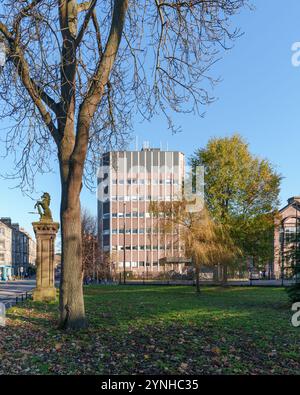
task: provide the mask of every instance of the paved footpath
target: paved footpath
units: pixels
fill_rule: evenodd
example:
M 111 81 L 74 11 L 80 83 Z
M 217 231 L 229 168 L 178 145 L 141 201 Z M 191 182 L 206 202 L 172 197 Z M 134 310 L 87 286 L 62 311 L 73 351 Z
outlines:
M 31 280 L 19 280 L 6 282 L 2 281 L 0 281 L 0 302 L 4 303 L 7 305 L 14 304 L 17 296 L 19 295 L 20 296 L 25 293 L 31 291 L 34 287 L 35 289 L 35 279 Z
M 251 286 L 249 285 L 256 286 L 269 286 L 273 287 L 276 286 L 278 287 L 292 285 L 294 282 L 290 280 L 284 280 L 284 281 L 283 285 L 281 280 L 258 280 L 254 279 L 256 280 L 252 280 L 252 282 L 249 280 L 244 281 L 234 280 L 230 281 L 229 279 L 228 283 L 229 285 L 244 286 Z

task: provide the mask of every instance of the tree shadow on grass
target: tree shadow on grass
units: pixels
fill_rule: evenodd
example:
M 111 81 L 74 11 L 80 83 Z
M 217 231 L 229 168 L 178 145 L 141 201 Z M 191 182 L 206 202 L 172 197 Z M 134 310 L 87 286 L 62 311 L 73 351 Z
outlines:
M 87 330 L 65 334 L 56 330 L 56 321 L 58 314 L 58 303 L 41 303 L 29 301 L 8 312 L 9 319 L 20 320 L 26 323 L 18 332 L 26 331 L 27 342 L 32 342 L 32 346 L 28 345 L 21 335 L 17 346 L 21 347 L 35 347 L 34 337 L 29 333 L 31 328 L 41 338 L 39 348 L 44 342 L 46 349 L 54 346 L 57 341 L 62 348 L 63 362 L 60 372 L 81 371 L 81 358 L 88 359 L 92 370 L 101 374 L 140 373 L 165 373 L 165 367 L 172 373 L 181 374 L 182 366 L 188 366 L 188 372 L 197 374 L 202 373 L 214 374 L 218 371 L 234 373 L 239 372 L 268 373 L 275 367 L 277 373 L 287 366 L 290 372 L 299 369 L 300 365 L 293 356 L 299 354 L 295 348 L 299 341 L 299 331 L 290 325 L 290 308 L 285 293 L 280 291 L 248 289 L 204 289 L 200 296 L 196 295 L 193 287 L 172 288 L 168 287 L 113 287 L 85 288 L 86 311 L 91 325 Z M 45 354 L 50 367 L 56 371 L 57 353 L 52 353 L 50 358 Z M 82 351 L 75 347 L 78 343 L 82 345 Z M 13 326 L 9 331 L 15 334 Z M 275 348 L 278 354 L 272 354 Z
M 12 321 L 16 321 L 20 320 L 23 322 L 32 324 L 36 326 L 45 328 L 46 329 L 55 329 L 58 323 L 57 316 L 58 318 L 58 307 L 57 303 L 53 302 L 45 303 L 41 302 L 27 301 L 14 306 L 7 310 L 7 318 Z
M 196 323 L 199 327 L 211 324 L 215 326 L 225 325 L 235 328 L 244 327 L 249 330 L 257 324 L 268 329 L 270 324 L 274 321 L 282 321 L 282 325 L 289 326 L 290 312 L 290 306 L 284 292 L 275 289 L 237 288 L 203 288 L 200 296 L 196 295 L 194 287 L 169 287 L 129 286 L 85 287 L 85 294 L 86 310 L 91 329 L 98 330 L 109 328 L 110 330 L 133 327 L 137 330 L 149 324 L 154 326 L 177 322 L 184 326 L 189 322 Z M 8 311 L 7 317 L 12 320 L 19 320 L 39 326 L 55 329 L 57 325 L 58 311 L 58 304 L 28 301 L 23 304 L 18 305 L 17 313 Z M 33 309 L 32 315 L 29 309 Z

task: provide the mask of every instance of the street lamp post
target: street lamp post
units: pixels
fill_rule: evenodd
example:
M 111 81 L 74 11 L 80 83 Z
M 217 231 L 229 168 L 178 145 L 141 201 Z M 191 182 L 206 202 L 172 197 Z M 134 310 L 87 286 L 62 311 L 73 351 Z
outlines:
M 299 245 L 298 234 L 298 207 L 300 207 L 296 204 L 295 208 L 296 210 L 296 233 L 295 237 L 296 241 L 295 256 L 295 268 L 296 266 L 295 275 L 295 280 L 297 284 L 299 281 L 299 275 L 300 273 L 298 272 L 299 270 L 299 255 L 298 257 L 299 251 L 298 247 L 299 249 L 298 243 Z
M 124 222 L 123 223 L 123 282 L 125 285 L 126 281 L 126 239 L 125 235 L 126 229 L 126 202 L 124 202 L 123 205 Z
M 283 287 L 284 283 L 284 254 L 285 240 L 285 231 L 284 220 L 282 223 L 282 233 L 281 250 L 281 284 Z
M 0 42 L 0 68 L 3 68 L 5 66 L 6 60 L 6 47 L 4 42 Z

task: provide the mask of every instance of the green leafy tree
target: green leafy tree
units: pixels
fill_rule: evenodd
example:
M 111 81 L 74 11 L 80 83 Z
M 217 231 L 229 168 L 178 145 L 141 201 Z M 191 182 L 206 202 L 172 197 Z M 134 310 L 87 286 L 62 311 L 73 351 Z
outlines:
M 274 218 L 279 202 L 278 198 L 280 187 L 281 176 L 276 172 L 269 161 L 252 155 L 247 144 L 240 135 L 236 134 L 230 137 L 211 139 L 205 148 L 197 150 L 191 159 L 192 166 L 200 165 L 204 166 L 205 182 L 205 200 L 214 220 L 229 227 L 231 235 L 236 244 L 243 252 L 244 257 L 250 256 L 254 258 L 257 263 L 267 262 L 272 256 L 272 243 Z M 227 266 L 224 266 L 223 280 L 227 281 Z
M 244 253 L 251 257 L 254 267 L 259 270 L 264 270 L 267 264 L 273 259 L 274 255 L 273 239 L 274 235 L 274 218 L 276 211 L 271 213 L 263 214 L 259 214 L 252 217 L 238 217 L 233 220 L 231 224 L 231 233 L 233 237 L 237 242 Z

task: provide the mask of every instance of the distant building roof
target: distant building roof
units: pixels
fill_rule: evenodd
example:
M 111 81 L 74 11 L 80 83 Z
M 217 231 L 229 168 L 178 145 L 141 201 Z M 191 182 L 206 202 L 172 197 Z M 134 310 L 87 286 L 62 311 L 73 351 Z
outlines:
M 288 204 L 283 207 L 278 211 L 282 212 L 292 205 L 296 203 L 296 205 L 299 207 L 296 207 L 300 209 L 300 196 L 295 196 L 288 199 Z

